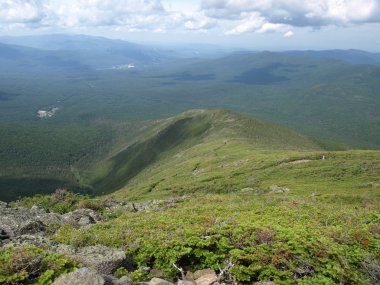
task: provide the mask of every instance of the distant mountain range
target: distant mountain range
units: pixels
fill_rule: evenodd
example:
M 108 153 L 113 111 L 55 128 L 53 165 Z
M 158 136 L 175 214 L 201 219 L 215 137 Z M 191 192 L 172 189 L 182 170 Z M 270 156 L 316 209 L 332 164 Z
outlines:
M 342 60 L 354 64 L 366 64 L 380 66 L 380 53 L 372 53 L 359 50 L 355 50 L 351 49 L 352 50 L 332 50 L 314 51 L 310 50 L 304 51 L 290 51 L 286 52 L 286 54 L 294 56 L 308 57 L 321 58 L 329 58 L 338 60 Z
M 173 47 L 161 47 L 159 48 L 136 44 L 122 40 L 110 39 L 102 37 L 96 37 L 84 35 L 74 35 L 55 34 L 51 35 L 31 36 L 24 36 L 14 37 L 6 36 L 0 37 L 0 58 L 11 60 L 16 58 L 24 64 L 20 66 L 26 68 L 29 66 L 70 69 L 70 70 L 91 68 L 95 69 L 108 68 L 117 65 L 123 65 L 131 63 L 140 66 L 171 62 L 177 58 L 200 58 L 222 56 L 231 53 L 248 53 L 244 50 L 240 50 L 224 48 L 216 46 L 198 45 L 181 45 Z M 299 57 L 330 58 L 344 61 L 355 64 L 361 64 L 380 65 L 380 53 L 373 53 L 357 50 L 328 50 L 324 51 L 286 51 L 285 54 Z M 2 65 L 8 67 L 7 62 L 1 61 Z

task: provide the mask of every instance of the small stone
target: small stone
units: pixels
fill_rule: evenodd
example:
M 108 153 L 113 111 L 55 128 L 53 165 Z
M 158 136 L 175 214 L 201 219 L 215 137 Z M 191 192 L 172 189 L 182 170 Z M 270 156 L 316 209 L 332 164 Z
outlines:
M 211 273 L 213 274 L 208 274 L 204 275 L 199 278 L 195 280 L 196 284 L 197 285 L 210 285 L 217 281 L 218 279 L 215 273 Z
M 115 282 L 118 282 L 118 278 L 114 277 L 116 276 L 110 275 L 102 275 L 103 279 L 105 280 L 105 284 L 103 285 L 114 285 L 118 284 Z
M 131 278 L 127 276 L 125 276 L 121 277 L 117 282 L 116 285 L 133 285 L 133 282 Z
M 122 277 L 117 281 L 115 285 L 133 285 L 133 283 L 132 279 L 127 276 L 124 276 Z
M 198 270 L 194 272 L 193 276 L 194 280 L 196 280 L 201 277 L 205 275 L 207 275 L 212 274 L 216 276 L 215 272 L 214 270 L 209 268 L 209 269 Z
M 8 204 L 6 202 L 0 201 L 0 208 L 7 208 Z
M 99 273 L 104 274 L 111 274 L 118 268 L 126 261 L 126 254 L 122 251 L 99 245 L 95 246 L 91 246 L 75 249 L 71 247 L 67 247 L 61 246 L 56 249 L 57 252 L 66 255 L 70 258 L 83 264 L 86 266 L 96 269 Z
M 159 278 L 152 278 L 149 283 L 149 285 L 174 285 L 174 284 L 163 279 Z
M 178 285 L 195 285 L 195 282 L 187 280 L 179 280 L 177 284 Z
M 195 282 L 194 273 L 190 271 L 187 271 L 186 276 L 185 275 L 186 280 L 193 281 Z
M 95 211 L 94 211 L 90 209 L 79 209 L 74 211 L 73 211 L 66 214 L 62 216 L 62 218 L 63 222 L 70 225 L 78 228 L 94 224 L 98 221 L 99 221 L 99 218 Z
M 30 209 L 32 213 L 33 212 L 38 214 L 39 213 L 44 214 L 48 212 L 43 208 L 35 205 Z
M 241 189 L 241 192 L 244 193 L 250 193 L 254 192 L 254 189 L 250 187 L 245 188 Z
M 28 234 L 34 234 L 45 231 L 46 226 L 40 221 L 31 221 L 21 227 L 20 226 L 19 232 L 21 235 Z
M 270 185 L 270 190 L 274 193 L 288 193 L 290 190 L 287 188 L 281 187 L 276 185 L 272 185 L 271 187 Z
M 68 274 L 66 274 L 58 278 L 52 285 L 105 285 L 105 281 L 102 276 L 101 276 L 94 270 L 89 269 L 84 267 L 77 270 Z

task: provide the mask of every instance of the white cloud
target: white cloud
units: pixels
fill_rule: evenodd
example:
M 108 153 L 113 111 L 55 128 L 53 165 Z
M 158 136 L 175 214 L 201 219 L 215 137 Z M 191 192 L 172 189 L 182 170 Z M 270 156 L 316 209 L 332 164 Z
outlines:
M 184 25 L 186 29 L 191 30 L 197 30 L 204 31 L 213 28 L 217 26 L 217 21 L 204 15 L 205 14 L 197 12 L 186 16 L 189 18 L 185 21 Z
M 265 21 L 265 20 L 259 13 L 255 12 L 254 12 L 243 16 L 244 19 L 240 21 L 238 25 L 235 27 L 229 30 L 225 31 L 226 36 L 227 35 L 238 35 L 244 33 L 250 32 L 258 29 L 264 25 Z
M 283 36 L 286 38 L 290 38 L 294 36 L 294 32 L 290 30 L 286 32 Z
M 37 0 L 2 0 L 0 3 L 0 22 L 4 25 L 31 24 L 40 23 L 45 17 L 45 8 L 41 1 Z
M 160 15 L 164 14 L 164 9 L 159 0 L 94 0 L 90 1 L 86 0 L 78 0 L 74 1 L 66 1 L 61 4 L 56 4 L 51 6 L 51 11 L 55 13 L 59 20 L 58 24 L 64 26 L 116 26 L 120 25 L 135 26 L 139 24 L 145 25 L 155 19 L 158 21 Z
M 11 29 L 43 28 L 47 27 L 71 30 L 104 27 L 114 31 L 142 31 L 163 32 L 171 30 L 205 31 L 219 27 L 228 35 L 237 35 L 247 33 L 261 33 L 278 32 L 287 37 L 293 36 L 292 31 L 294 27 L 311 27 L 316 29 L 326 26 L 332 26 L 346 27 L 368 23 L 380 23 L 380 0 L 238 0 L 202 0 L 198 10 L 194 9 L 195 1 L 185 0 L 178 2 L 165 0 L 26 0 L 0 0 L 0 30 Z M 172 7 L 166 11 L 165 7 Z
M 47 26 L 54 28 L 68 28 L 66 29 L 76 28 L 110 27 L 114 30 L 118 27 L 122 29 L 139 31 L 143 30 L 156 31 L 162 31 L 183 25 L 184 21 L 184 16 L 174 12 L 169 12 L 165 10 L 160 0 L 69 0 L 65 1 L 51 0 L 0 0 L 0 28 L 20 26 L 20 22 L 25 28 L 35 28 Z
M 250 32 L 256 32 L 260 33 L 278 31 L 283 32 L 284 28 L 289 26 L 318 28 L 331 25 L 340 26 L 347 26 L 372 22 L 380 22 L 380 0 L 311 0 L 309 1 L 301 0 L 202 0 L 202 11 L 208 16 L 215 19 L 228 21 L 236 26 L 227 30 L 226 34 L 238 34 Z

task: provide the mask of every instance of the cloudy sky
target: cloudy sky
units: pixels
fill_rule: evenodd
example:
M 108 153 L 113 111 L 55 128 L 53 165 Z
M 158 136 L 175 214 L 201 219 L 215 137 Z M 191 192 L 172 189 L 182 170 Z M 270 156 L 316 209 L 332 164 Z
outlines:
M 0 0 L 0 35 L 24 35 L 58 33 L 75 33 L 96 35 L 148 43 L 193 43 L 215 44 L 256 49 L 268 49 L 272 50 L 293 49 L 357 48 L 374 51 L 380 51 L 380 0 Z

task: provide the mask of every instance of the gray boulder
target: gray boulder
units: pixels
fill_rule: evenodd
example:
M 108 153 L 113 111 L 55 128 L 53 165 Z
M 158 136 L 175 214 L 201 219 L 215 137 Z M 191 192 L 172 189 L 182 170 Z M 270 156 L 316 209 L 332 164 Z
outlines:
M 16 247 L 23 246 L 27 246 L 31 245 L 36 246 L 43 246 L 49 249 L 53 249 L 59 245 L 58 243 L 48 238 L 41 235 L 37 235 L 27 234 L 26 235 L 22 235 L 12 238 L 12 240 L 7 245 Z
M 149 282 L 148 284 L 151 285 L 174 285 L 174 284 L 163 279 L 159 278 L 152 278 Z
M 99 216 L 96 213 L 96 212 L 90 209 L 79 209 L 72 212 L 67 213 L 62 216 L 62 222 L 70 225 L 77 228 L 87 226 L 93 224 L 94 224 L 100 220 Z
M 195 285 L 195 282 L 186 280 L 179 280 L 177 284 L 178 285 Z
M 193 276 L 194 280 L 195 280 L 203 276 L 211 274 L 211 275 L 215 275 L 216 277 L 216 274 L 214 270 L 209 268 L 208 269 L 204 269 L 195 271 L 193 274 Z
M 6 208 L 8 205 L 6 202 L 0 201 L 0 208 Z
M 125 276 L 124 276 L 119 279 L 111 275 L 103 275 L 103 277 L 105 281 L 105 285 L 133 285 L 133 283 L 131 279 L 129 277 Z
M 96 269 L 99 273 L 106 274 L 112 274 L 118 268 L 122 266 L 126 261 L 126 256 L 123 251 L 117 250 L 101 245 L 91 246 L 80 248 L 75 248 L 68 246 L 61 245 L 57 247 L 54 251 L 68 256 L 71 259 L 79 262 L 83 264 L 88 267 Z
M 195 280 L 196 285 L 210 285 L 214 283 L 218 280 L 218 278 L 215 273 L 213 274 L 208 274 L 204 275 L 199 278 Z
M 64 275 L 58 278 L 52 285 L 105 285 L 105 281 L 101 275 L 100 275 L 94 270 L 89 269 L 84 267 L 79 269 L 75 271 Z
M 79 248 L 75 248 L 69 245 L 61 244 L 43 236 L 29 235 L 23 235 L 13 238 L 9 243 L 10 246 L 23 246 L 30 245 L 39 246 L 43 245 L 49 250 L 55 253 L 66 255 L 69 259 L 74 260 L 88 267 L 95 269 L 100 273 L 105 274 L 111 274 L 118 268 L 124 265 L 127 265 L 127 259 L 125 253 L 122 251 L 99 245 Z
M 270 185 L 270 189 L 272 193 L 288 193 L 290 190 L 288 188 L 282 187 L 276 185 L 272 185 L 271 187 Z
M 6 238 L 11 239 L 18 236 L 22 235 L 33 234 L 43 234 L 43 233 L 49 225 L 62 223 L 61 219 L 61 215 L 54 213 L 48 213 L 42 208 L 35 206 L 31 209 L 20 207 L 16 208 L 4 207 L 0 207 L 0 230 L 2 238 L 0 239 L 5 240 Z

